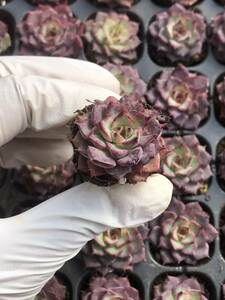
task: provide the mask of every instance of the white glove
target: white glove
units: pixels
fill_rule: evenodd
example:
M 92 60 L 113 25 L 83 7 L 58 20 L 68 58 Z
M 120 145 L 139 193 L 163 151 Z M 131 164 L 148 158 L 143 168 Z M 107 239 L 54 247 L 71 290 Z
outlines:
M 78 253 L 85 243 L 101 232 L 109 228 L 135 226 L 141 224 L 154 218 L 164 211 L 169 204 L 172 192 L 172 184 L 164 177 L 160 175 L 154 175 L 149 178 L 147 182 L 134 185 L 117 185 L 110 187 L 99 187 L 89 183 L 84 183 L 65 192 L 16 217 L 0 220 L 0 300 L 31 300 L 62 265 Z M 26 163 L 31 163 L 45 166 L 67 160 L 72 154 L 71 146 L 66 140 L 67 132 L 63 126 L 72 118 L 73 112 L 89 103 L 85 100 L 104 99 L 111 94 L 119 98 L 119 85 L 116 79 L 107 71 L 96 65 L 82 61 L 63 58 L 26 57 L 0 57 L 0 107 L 0 145 L 5 145 L 0 148 L 0 166 L 11 167 Z

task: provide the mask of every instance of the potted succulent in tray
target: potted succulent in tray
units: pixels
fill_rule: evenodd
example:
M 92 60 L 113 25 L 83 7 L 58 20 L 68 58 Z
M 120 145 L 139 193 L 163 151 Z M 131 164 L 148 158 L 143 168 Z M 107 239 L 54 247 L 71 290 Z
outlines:
M 68 291 L 66 286 L 58 279 L 54 276 L 53 278 L 49 280 L 40 293 L 36 296 L 34 300 L 68 300 Z
M 148 109 L 137 95 L 133 95 L 128 97 L 124 97 L 119 101 L 113 97 L 109 97 L 104 101 L 97 100 L 83 110 L 77 113 L 74 120 L 71 125 L 73 133 L 72 142 L 74 146 L 75 152 L 76 169 L 91 180 L 96 179 L 106 181 L 107 184 L 119 182 L 123 183 L 127 182 L 134 183 L 141 181 L 145 181 L 150 174 L 157 172 L 160 168 L 160 156 L 164 148 L 163 140 L 161 136 L 162 132 L 162 126 L 160 123 L 160 117 L 158 113 L 152 109 Z
M 160 283 L 153 286 L 153 300 L 168 300 L 166 299 L 175 300 L 181 299 L 196 300 L 207 300 L 209 299 L 204 286 L 200 283 L 196 277 L 189 277 L 185 275 L 180 275 L 178 276 L 166 276 L 166 278 L 161 282 Z
M 160 5 L 166 5 L 164 6 L 172 5 L 176 3 L 180 4 L 186 7 L 191 7 L 197 4 L 197 3 L 201 1 L 202 0 L 152 0 L 156 3 Z
M 174 65 L 179 62 L 188 65 L 193 65 L 200 62 L 206 56 L 206 33 L 207 25 L 203 16 L 199 13 L 185 8 L 179 4 L 175 4 L 166 11 L 160 12 L 156 14 L 150 23 L 149 28 L 149 54 L 155 61 L 161 65 Z
M 137 228 L 114 229 L 108 230 L 101 234 L 91 241 L 83 248 L 82 253 L 83 257 L 86 267 L 94 268 L 104 274 L 117 269 L 125 271 L 126 270 L 132 270 L 134 265 L 140 262 L 145 260 L 145 248 L 144 241 L 147 237 L 148 233 L 148 228 L 144 225 Z
M 222 12 L 221 12 L 212 18 L 210 25 L 210 44 L 212 48 L 212 51 L 215 57 L 219 62 L 224 63 L 225 63 L 225 10 Z
M 12 46 L 12 42 L 10 34 L 9 35 L 8 25 L 2 21 L 0 21 L 0 55 L 2 55 L 6 54 L 7 50 Z
M 193 265 L 195 265 L 204 258 L 208 258 L 210 254 L 209 248 L 209 244 L 213 242 L 217 236 L 218 233 L 214 226 L 210 223 L 210 218 L 207 212 L 206 213 L 197 202 L 190 202 L 184 203 L 178 199 L 173 199 L 172 203 L 166 211 L 159 217 L 149 223 L 150 232 L 149 237 L 150 242 L 156 252 L 156 259 L 160 261 L 163 264 L 178 265 L 182 263 Z
M 99 64 L 104 64 L 108 62 L 115 63 L 133 63 L 137 61 L 139 53 L 139 48 L 141 41 L 139 37 L 140 27 L 139 22 L 132 20 L 127 14 L 123 13 L 118 13 L 114 11 L 109 12 L 98 12 L 91 18 L 86 22 L 86 31 L 84 35 L 84 39 L 86 43 L 85 51 L 88 59 L 95 62 Z
M 215 87 L 214 101 L 215 105 L 215 112 L 216 116 L 221 123 L 225 126 L 225 74 L 222 74 L 218 79 L 216 82 Z
M 18 31 L 20 38 L 20 53 L 25 55 L 29 54 L 38 55 L 59 56 L 72 57 L 78 57 L 83 47 L 83 45 L 81 37 L 84 31 L 84 25 L 78 18 L 73 15 L 72 11 L 68 5 L 62 4 L 53 7 L 49 5 L 40 5 L 34 10 L 27 12 L 21 23 L 18 26 Z
M 113 274 L 109 274 L 104 277 L 96 277 L 92 278 L 89 284 L 88 289 L 82 292 L 81 299 L 84 300 L 104 300 L 108 299 L 109 300 L 113 299 L 134 300 L 140 300 L 139 294 L 138 290 L 131 286 L 130 282 L 129 282 L 128 278 L 120 276 Z
M 212 157 L 207 151 L 205 146 L 201 145 L 198 139 L 195 135 L 188 135 L 181 137 L 169 137 L 164 139 L 167 147 L 170 151 L 166 154 L 165 158 L 162 163 L 162 170 L 163 174 L 169 178 L 172 182 L 174 186 L 174 192 L 181 194 L 190 194 L 194 195 L 200 193 L 206 193 L 208 189 L 208 182 L 212 174 L 210 164 Z
M 123 96 L 129 96 L 135 93 L 136 94 L 140 96 L 144 95 L 146 91 L 146 86 L 145 82 L 141 79 L 139 74 L 137 70 L 134 68 L 130 66 L 118 64 L 114 64 L 108 63 L 107 64 L 103 66 L 108 70 L 119 80 L 120 84 L 120 95 Z
M 113 8 L 129 8 L 137 2 L 137 0 L 92 0 L 92 1 L 97 3 L 98 4 L 102 4 L 108 7 Z
M 204 119 L 205 120 L 208 115 L 209 109 L 209 101 L 208 97 L 209 81 L 206 76 L 189 71 L 184 65 L 179 65 L 171 70 L 164 70 L 150 82 L 146 97 L 147 95 L 147 101 L 156 109 L 168 114 L 170 118 L 172 127 L 188 130 L 196 130 Z
M 46 168 L 42 168 L 37 166 L 27 165 L 22 166 L 16 173 L 14 181 L 17 186 L 25 192 L 41 200 L 46 199 L 55 195 L 61 192 L 67 188 L 72 186 L 74 182 L 75 171 L 75 167 L 73 162 L 70 160 L 57 166 L 53 166 Z

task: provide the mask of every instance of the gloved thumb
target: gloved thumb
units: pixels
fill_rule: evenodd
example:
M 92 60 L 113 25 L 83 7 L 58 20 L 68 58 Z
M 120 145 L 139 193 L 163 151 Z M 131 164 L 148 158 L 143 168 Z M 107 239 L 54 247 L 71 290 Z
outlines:
M 95 236 L 109 228 L 116 228 L 136 226 L 155 218 L 167 208 L 170 202 L 172 194 L 172 185 L 168 179 L 161 175 L 154 175 L 148 178 L 147 183 L 142 182 L 135 185 L 117 185 L 110 187 L 100 187 L 89 183 L 85 183 L 71 189 L 22 214 L 12 218 L 1 220 L 0 233 L 1 244 L 0 251 L 0 263 L 1 267 L 0 278 L 0 300 L 6 300 L 14 299 L 21 300 L 30 300 L 34 297 L 57 270 L 68 260 L 75 256 L 85 244 Z

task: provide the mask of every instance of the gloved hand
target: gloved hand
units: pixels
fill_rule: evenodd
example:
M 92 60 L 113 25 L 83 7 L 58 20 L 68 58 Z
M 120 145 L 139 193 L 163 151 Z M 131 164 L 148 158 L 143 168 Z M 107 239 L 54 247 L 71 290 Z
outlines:
M 166 209 L 170 202 L 172 191 L 172 184 L 164 177 L 160 175 L 152 175 L 147 182 L 134 185 L 117 185 L 110 187 L 99 187 L 87 182 L 65 192 L 16 217 L 0 220 L 0 300 L 31 300 L 62 265 L 78 253 L 85 243 L 101 232 L 109 228 L 135 226 L 155 218 Z M 0 144 L 0 165 L 4 167 L 12 167 L 27 163 L 37 164 L 43 166 L 59 163 L 66 160 L 72 156 L 72 149 L 67 140 L 67 131 L 65 125 L 71 118 L 76 110 L 81 109 L 89 102 L 85 100 L 104 99 L 110 95 L 118 97 L 119 85 L 116 79 L 107 71 L 96 65 L 82 61 L 63 58 L 26 57 L 1 57 L 0 62 Z

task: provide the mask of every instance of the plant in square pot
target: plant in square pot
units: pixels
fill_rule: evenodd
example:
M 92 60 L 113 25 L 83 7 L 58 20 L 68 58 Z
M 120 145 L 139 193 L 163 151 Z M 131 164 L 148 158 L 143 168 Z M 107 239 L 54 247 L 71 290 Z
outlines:
M 189 202 L 185 203 L 180 200 L 174 198 L 169 207 L 162 215 L 149 223 L 150 232 L 149 237 L 151 247 L 153 247 L 157 261 L 165 265 L 178 265 L 183 264 L 192 265 L 196 265 L 204 259 L 209 258 L 210 254 L 210 245 L 215 240 L 218 235 L 218 232 L 211 222 L 209 213 L 203 209 L 198 202 Z
M 131 64 L 136 63 L 140 56 L 142 45 L 142 27 L 139 18 L 133 13 L 117 12 L 113 10 L 112 11 L 106 12 L 100 11 L 90 17 L 86 22 L 86 31 L 84 35 L 86 57 L 90 60 L 98 64 L 102 65 L 108 62 L 119 64 Z
M 70 57 L 74 58 L 79 56 L 83 47 L 83 43 L 81 38 L 84 31 L 84 25 L 78 18 L 74 16 L 70 7 L 64 3 L 60 5 L 53 6 L 47 5 L 40 5 L 36 8 L 26 13 L 22 21 L 18 25 L 17 27 L 20 40 L 20 54 L 27 55 L 38 55 L 57 56 Z
M 146 96 L 148 103 L 158 110 L 168 115 L 170 119 L 170 129 L 196 130 L 209 115 L 209 81 L 207 76 L 190 71 L 183 65 L 179 64 L 174 68 L 169 70 L 165 70 L 157 74 L 153 77 L 148 86 L 148 90 Z
M 150 22 L 148 35 L 149 53 L 153 60 L 159 64 L 165 66 L 172 66 L 178 63 L 182 63 L 189 66 L 194 65 L 202 61 L 205 57 L 207 53 L 207 37 L 206 33 L 207 29 L 207 25 L 205 19 L 201 13 L 190 10 L 179 4 L 175 4 L 168 9 L 168 10 L 157 13 Z

